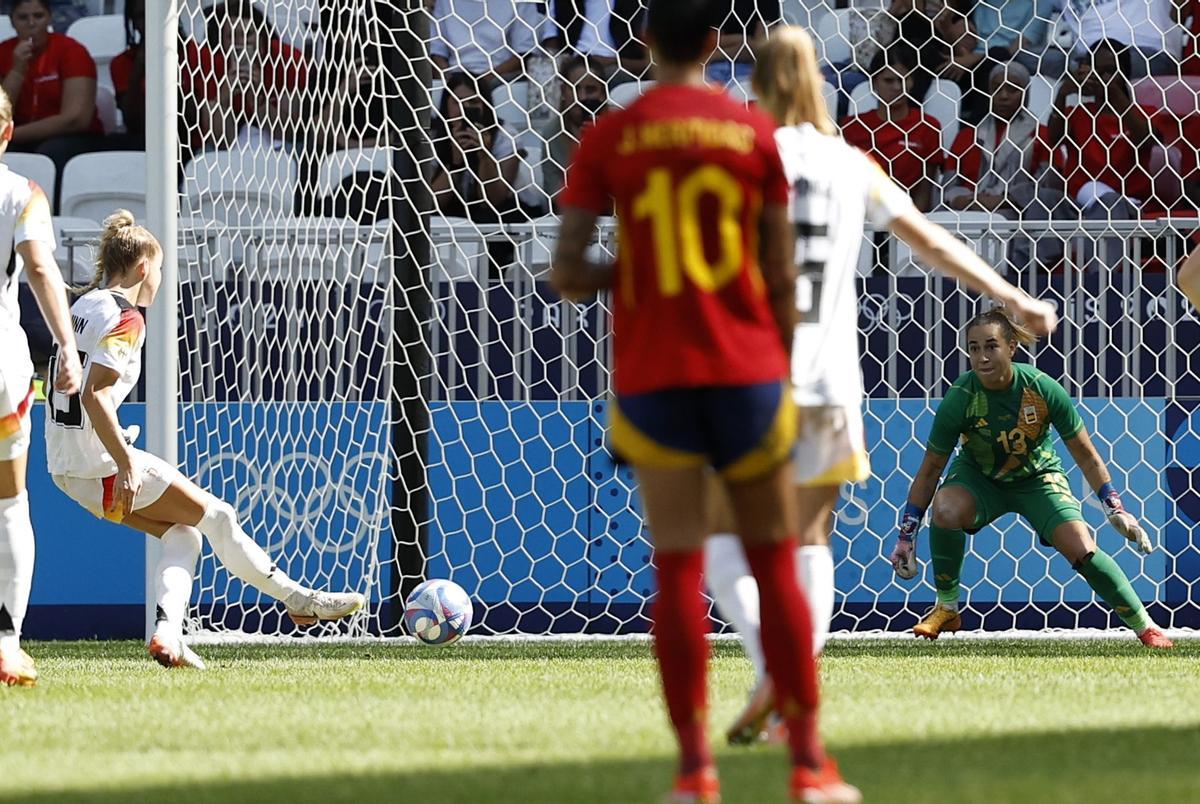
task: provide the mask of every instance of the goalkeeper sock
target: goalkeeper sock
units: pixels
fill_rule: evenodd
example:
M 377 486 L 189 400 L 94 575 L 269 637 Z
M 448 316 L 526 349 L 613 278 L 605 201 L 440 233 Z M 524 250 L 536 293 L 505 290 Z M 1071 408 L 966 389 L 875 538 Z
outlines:
M 704 551 L 705 579 L 722 617 L 726 618 L 742 638 L 743 648 L 754 669 L 757 678 L 762 679 L 765 674 L 765 662 L 762 653 L 759 614 L 759 591 L 746 560 L 740 539 L 733 534 L 717 534 L 706 540 Z
M 286 604 L 293 595 L 304 596 L 311 594 L 310 590 L 290 578 L 275 565 L 263 549 L 251 538 L 243 532 L 237 521 L 235 510 L 225 502 L 214 500 L 196 526 L 207 538 L 214 552 L 226 569 L 236 577 Z
M 796 558 L 799 582 L 808 602 L 813 625 L 813 641 L 814 655 L 819 655 L 822 651 L 829 634 L 834 604 L 834 567 L 831 549 L 826 545 L 801 545 L 796 552 Z
M 22 625 L 28 606 L 35 559 L 35 541 L 31 523 L 28 496 L 25 491 L 15 497 L 0 499 L 0 651 L 11 654 L 19 650 Z
M 762 601 L 761 616 L 763 647 L 769 673 L 774 685 L 778 711 L 788 727 L 788 741 L 793 765 L 819 769 L 824 763 L 824 754 L 817 728 L 818 682 L 813 650 L 812 624 L 808 606 L 797 582 L 794 541 L 747 547 L 745 553 L 759 587 Z
M 930 546 L 937 599 L 939 604 L 944 608 L 957 611 L 958 607 L 960 574 L 965 552 L 965 532 L 961 529 L 952 529 L 940 527 L 934 524 L 930 528 Z
M 706 638 L 707 612 L 701 589 L 703 557 L 699 550 L 680 552 L 656 552 L 658 591 L 653 607 L 653 624 L 654 642 L 668 714 L 681 747 L 681 774 L 687 774 L 714 764 L 706 733 L 706 678 L 709 649 Z
M 1099 548 L 1094 552 L 1089 554 L 1072 566 L 1099 596 L 1112 607 L 1124 624 L 1139 634 L 1152 624 L 1143 604 L 1135 594 L 1126 575 L 1112 558 Z
M 162 553 L 156 569 L 157 628 L 167 628 L 175 635 L 181 635 L 184 619 L 191 594 L 196 565 L 202 545 L 201 532 L 194 527 L 182 525 L 174 525 L 161 537 Z

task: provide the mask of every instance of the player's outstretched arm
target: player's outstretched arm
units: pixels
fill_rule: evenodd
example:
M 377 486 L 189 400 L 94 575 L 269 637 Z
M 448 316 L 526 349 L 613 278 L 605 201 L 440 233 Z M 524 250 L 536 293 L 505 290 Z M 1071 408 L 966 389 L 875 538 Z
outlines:
M 900 518 L 897 542 L 890 559 L 896 574 L 907 581 L 916 576 L 918 569 L 915 553 L 915 540 L 927 510 L 936 491 L 938 483 L 950 456 L 927 449 L 921 465 L 911 483 L 906 503 Z
M 42 314 L 58 346 L 58 374 L 53 380 L 55 390 L 68 395 L 79 393 L 82 376 L 81 365 L 71 324 L 65 286 L 60 271 L 48 246 L 40 241 L 28 240 L 16 245 L 15 250 L 24 262 L 27 279 Z
M 613 263 L 597 263 L 587 259 L 586 252 L 595 230 L 597 215 L 587 210 L 568 207 L 561 211 L 559 232 L 550 275 L 551 286 L 565 299 L 572 301 L 581 301 L 601 290 L 612 286 L 614 274 Z
M 1052 304 L 1033 298 L 1005 280 L 983 261 L 965 244 L 941 226 L 930 221 L 914 208 L 895 218 L 891 223 L 891 231 L 907 243 L 918 257 L 936 270 L 955 279 L 975 291 L 989 296 L 1002 303 L 1015 314 L 1037 335 L 1047 335 L 1057 327 L 1057 315 Z
M 1077 434 L 1066 442 L 1069 451 L 1090 485 L 1100 499 L 1109 523 L 1124 537 L 1135 544 L 1140 552 L 1147 554 L 1153 550 L 1153 545 L 1147 533 L 1133 516 L 1125 511 L 1118 492 L 1111 482 L 1111 476 L 1085 428 L 1081 428 Z
M 81 396 L 81 402 L 95 431 L 101 442 L 118 466 L 118 472 L 113 507 L 124 517 L 131 513 L 134 500 L 141 485 L 141 476 L 133 465 L 132 450 L 123 435 L 111 396 L 111 390 L 121 375 L 115 370 L 99 363 L 93 363 Z
M 1178 272 L 1177 283 L 1180 289 L 1187 297 L 1195 310 L 1200 311 L 1200 246 L 1191 252 Z

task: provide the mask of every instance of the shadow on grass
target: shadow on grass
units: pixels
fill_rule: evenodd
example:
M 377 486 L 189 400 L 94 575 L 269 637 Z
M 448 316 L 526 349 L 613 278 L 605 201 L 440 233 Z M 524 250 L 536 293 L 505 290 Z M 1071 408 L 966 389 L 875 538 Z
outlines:
M 1109 802 L 1194 802 L 1200 799 L 1200 725 L 1189 728 L 1114 729 L 998 736 L 947 742 L 930 741 L 835 748 L 845 776 L 862 787 L 868 802 L 1018 802 L 1024 804 L 1071 802 L 1102 804 Z M 0 790 L 0 801 L 118 804 L 171 801 L 204 804 L 255 802 L 289 804 L 352 802 L 429 802 L 439 804 L 541 804 L 658 801 L 673 768 L 666 759 L 606 759 L 588 763 L 530 764 L 493 769 L 440 766 L 371 774 L 345 774 L 331 768 L 322 773 L 300 768 L 301 778 L 285 776 L 240 781 L 224 779 L 108 791 L 24 792 Z M 727 804 L 786 801 L 784 760 L 779 749 L 764 748 L 722 752 L 719 759 Z

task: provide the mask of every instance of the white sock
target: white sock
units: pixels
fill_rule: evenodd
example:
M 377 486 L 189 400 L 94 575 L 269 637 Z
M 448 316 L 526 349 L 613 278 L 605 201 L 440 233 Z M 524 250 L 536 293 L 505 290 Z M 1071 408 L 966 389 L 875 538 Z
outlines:
M 261 591 L 285 603 L 294 595 L 309 595 L 311 591 L 290 578 L 277 568 L 265 551 L 250 537 L 243 532 L 237 521 L 236 511 L 225 502 L 215 501 L 206 511 L 202 519 L 196 526 L 207 538 L 217 557 L 231 574 Z
M 797 578 L 809 604 L 813 626 L 814 654 L 820 654 L 827 640 L 829 634 L 834 604 L 834 564 L 830 548 L 825 545 L 802 545 L 797 548 L 796 555 Z
M 739 538 L 731 534 L 716 534 L 706 540 L 704 553 L 706 582 L 721 614 L 742 637 L 743 647 L 759 679 L 765 677 L 765 660 L 762 651 L 760 633 L 760 599 L 757 584 L 750 570 Z
M 31 523 L 28 496 L 25 491 L 16 497 L 0 499 L 0 652 L 9 653 L 19 650 L 22 626 L 28 606 L 35 559 L 35 541 Z
M 155 629 L 166 629 L 174 636 L 181 636 L 185 615 L 191 595 L 196 565 L 202 545 L 202 537 L 199 530 L 191 526 L 175 525 L 168 529 L 161 539 L 162 553 L 156 569 L 156 595 L 158 622 Z

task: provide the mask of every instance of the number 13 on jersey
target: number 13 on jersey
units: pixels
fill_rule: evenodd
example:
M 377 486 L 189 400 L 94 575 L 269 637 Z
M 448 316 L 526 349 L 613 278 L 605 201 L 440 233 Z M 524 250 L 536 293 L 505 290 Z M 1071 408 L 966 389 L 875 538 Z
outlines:
M 644 190 L 634 199 L 631 218 L 635 221 L 649 220 L 653 238 L 659 290 L 666 297 L 676 296 L 683 291 L 685 276 L 702 291 L 711 293 L 719 290 L 737 277 L 745 261 L 745 252 L 742 218 L 747 200 L 740 184 L 728 171 L 718 165 L 705 165 L 691 171 L 675 182 L 668 167 L 649 170 Z M 704 227 L 700 205 L 706 195 L 714 199 L 717 252 L 712 260 L 705 250 Z

